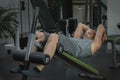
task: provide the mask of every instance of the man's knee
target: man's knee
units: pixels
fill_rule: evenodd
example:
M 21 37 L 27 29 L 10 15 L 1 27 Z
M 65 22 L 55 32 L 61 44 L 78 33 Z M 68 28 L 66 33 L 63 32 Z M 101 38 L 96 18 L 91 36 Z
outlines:
M 59 36 L 55 33 L 53 33 L 49 36 L 48 41 L 51 41 L 58 42 Z
M 36 34 L 37 37 L 44 36 L 44 33 L 42 32 L 37 31 Z
M 36 38 L 37 42 L 41 42 L 45 40 L 45 34 L 42 32 L 36 32 Z

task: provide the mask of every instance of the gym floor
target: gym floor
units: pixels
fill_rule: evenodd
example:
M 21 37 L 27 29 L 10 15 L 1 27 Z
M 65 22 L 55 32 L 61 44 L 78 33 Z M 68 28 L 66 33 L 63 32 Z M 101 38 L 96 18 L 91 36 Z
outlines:
M 112 66 L 113 66 L 113 54 L 110 52 L 106 52 L 105 49 L 106 46 L 104 44 L 100 52 L 97 55 L 87 58 L 82 59 L 87 63 L 91 65 L 99 70 L 102 76 L 103 75 L 106 79 L 107 80 L 120 80 L 120 68 L 114 69 L 109 68 Z M 53 59 L 49 65 L 47 65 L 43 72 L 41 74 L 40 78 L 28 77 L 28 80 L 80 80 L 78 74 L 79 73 L 70 68 L 65 66 L 64 64 L 55 59 Z M 13 60 L 11 55 L 7 53 L 5 49 L 3 44 L 0 44 L 0 80 L 21 80 L 22 76 L 21 74 L 12 74 L 8 71 L 18 65 L 18 62 Z

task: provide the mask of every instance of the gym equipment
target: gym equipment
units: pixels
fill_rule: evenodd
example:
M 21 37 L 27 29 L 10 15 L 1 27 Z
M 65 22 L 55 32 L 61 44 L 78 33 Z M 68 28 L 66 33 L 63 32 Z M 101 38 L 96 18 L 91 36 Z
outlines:
M 76 18 L 70 18 L 66 19 L 62 19 L 57 22 L 58 27 L 62 30 L 63 34 L 69 37 L 72 36 L 72 35 L 76 28 L 78 23 Z
M 111 45 L 113 56 L 113 68 L 118 68 L 120 66 L 120 62 L 119 62 L 117 57 L 118 57 L 119 54 L 120 56 L 120 53 L 117 48 L 116 45 L 120 45 L 120 35 L 109 35 L 108 38 L 107 42 L 109 42 L 113 45 Z
M 58 26 L 55 26 L 54 21 L 52 19 L 52 17 L 51 17 L 47 8 L 45 5 L 44 1 L 42 0 L 31 0 L 31 2 L 34 8 L 36 13 L 35 13 L 32 27 L 31 32 L 28 39 L 28 45 L 27 43 L 26 53 L 22 52 L 15 52 L 14 57 L 18 57 L 17 58 L 19 57 L 18 61 L 19 60 L 23 60 L 23 56 L 25 55 L 25 58 L 24 59 L 26 63 L 25 68 L 25 69 L 29 69 L 29 66 L 30 60 L 33 61 L 34 61 L 35 58 L 36 58 L 39 60 L 41 59 L 39 59 L 38 58 L 40 57 L 36 57 L 37 55 L 38 54 L 31 54 L 31 50 L 34 40 L 34 35 L 36 23 L 37 21 L 36 22 L 37 18 L 38 18 L 43 28 L 46 32 L 57 32 L 61 31 L 56 27 Z M 61 61 L 74 69 L 80 72 L 81 73 L 82 73 L 93 80 L 94 78 L 99 80 L 103 80 L 104 79 L 103 77 L 99 75 L 99 71 L 91 66 L 74 57 L 75 56 L 72 56 L 69 54 L 63 51 L 65 50 L 60 46 L 58 49 L 59 52 L 56 53 L 59 53 L 60 51 L 60 54 L 56 54 L 55 57 L 57 59 Z M 22 80 L 27 80 L 27 76 L 23 75 L 23 76 Z M 84 71 L 89 71 L 85 73 L 84 72 Z
M 27 34 L 29 33 L 30 30 L 30 12 L 29 12 L 29 7 L 31 6 L 29 4 L 31 4 L 29 3 L 29 0 L 19 0 L 19 16 L 20 18 L 19 18 L 19 22 L 20 24 L 19 24 L 20 26 L 19 26 L 19 33 L 18 33 L 20 35 L 19 38 L 21 38 L 19 39 L 20 40 L 20 43 L 18 43 L 15 45 L 20 44 L 20 47 L 21 49 L 24 49 L 24 46 L 27 46 L 26 40 L 27 40 L 28 36 Z M 24 17 L 27 17 L 24 19 Z M 27 24 L 28 26 L 26 26 Z M 26 15 L 26 16 L 23 16 Z M 23 14 L 24 14 L 24 15 Z M 26 27 L 25 26 L 26 26 Z
M 96 29 L 99 24 L 102 23 L 102 19 L 101 19 L 104 14 L 103 11 L 104 9 L 106 11 L 107 10 L 107 6 L 105 5 L 104 4 L 101 0 L 84 0 L 83 3 L 84 1 L 85 9 L 85 16 L 84 20 L 85 18 L 84 23 L 87 24 L 89 23 L 89 26 L 94 29 Z
M 35 37 L 36 24 L 37 22 L 39 11 L 40 10 L 39 7 L 36 6 L 35 9 L 35 13 L 34 14 L 32 26 L 28 39 L 27 48 L 26 46 L 26 51 L 19 51 L 21 50 L 17 51 L 17 49 L 14 53 L 13 51 L 13 58 L 16 60 L 24 61 L 25 63 L 25 67 L 23 68 L 27 70 L 28 69 L 29 69 L 30 62 L 38 63 L 43 64 L 45 65 L 49 63 L 50 59 L 49 55 L 41 54 L 36 53 L 36 51 L 34 54 L 31 50 L 32 48 L 34 43 Z M 27 80 L 27 76 L 23 75 L 22 80 Z M 32 52 L 33 54 L 30 53 Z
M 50 14 L 50 13 L 44 2 L 40 0 L 31 0 L 31 2 L 33 6 L 34 9 L 36 7 L 34 6 L 39 6 L 40 9 L 38 18 L 42 26 L 42 29 L 45 31 L 50 33 L 54 32 L 58 32 L 61 30 L 57 28 L 59 27 L 55 26 L 55 22 L 54 21 Z M 45 16 L 46 13 L 47 16 Z M 39 3 L 41 4 L 38 4 Z M 47 21 L 44 21 L 45 20 Z
M 29 56 L 29 62 L 40 64 L 42 64 L 47 65 L 50 61 L 50 56 L 41 52 L 31 52 Z M 24 60 L 26 53 L 26 51 L 16 51 L 12 53 L 13 55 L 13 59 L 19 61 L 25 62 L 25 58 Z
M 119 49 L 117 49 L 118 46 L 116 45 L 120 45 L 120 35 L 116 35 L 112 34 L 113 35 L 108 35 L 107 43 L 108 42 L 112 43 L 111 44 L 112 51 L 113 55 L 113 68 L 118 68 L 120 65 L 120 61 L 119 60 L 120 54 Z M 117 25 L 117 26 L 120 30 L 120 25 L 118 24 Z

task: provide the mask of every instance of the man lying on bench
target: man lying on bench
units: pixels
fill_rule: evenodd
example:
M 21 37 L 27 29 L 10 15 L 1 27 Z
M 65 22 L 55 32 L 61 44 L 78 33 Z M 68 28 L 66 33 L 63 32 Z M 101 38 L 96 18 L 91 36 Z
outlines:
M 85 24 L 79 23 L 73 35 L 73 38 L 69 38 L 60 33 L 56 34 L 57 33 L 51 33 L 51 34 L 44 32 L 36 32 L 36 42 L 43 43 L 41 42 L 46 43 L 44 47 L 43 52 L 44 54 L 48 54 L 50 57 L 51 60 L 55 54 L 57 46 L 59 43 L 63 46 L 64 50 L 65 51 L 74 56 L 78 58 L 83 57 L 87 57 L 92 55 L 96 55 L 94 54 L 100 49 L 102 44 L 107 38 L 105 33 L 105 29 L 103 25 L 101 23 L 98 27 L 96 32 L 92 29 L 91 29 L 87 26 Z M 44 69 L 45 65 L 37 64 L 39 65 L 37 65 L 33 68 L 29 70 L 24 70 L 24 63 L 21 63 L 20 65 L 15 68 L 11 70 L 11 72 L 18 73 L 22 72 L 24 75 L 31 76 L 39 77 L 40 76 L 40 72 Z M 38 47 L 34 46 L 33 51 L 38 51 Z

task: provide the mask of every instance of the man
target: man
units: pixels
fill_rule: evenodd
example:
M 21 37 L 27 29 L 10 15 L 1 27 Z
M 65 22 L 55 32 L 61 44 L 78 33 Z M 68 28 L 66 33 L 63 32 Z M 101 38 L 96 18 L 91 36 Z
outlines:
M 83 57 L 92 56 L 90 55 L 95 55 L 97 51 L 101 48 L 102 43 L 107 39 L 107 37 L 105 33 L 105 29 L 103 25 L 101 23 L 98 27 L 96 33 L 95 31 L 91 29 L 87 26 L 85 24 L 79 23 L 73 35 L 73 38 L 68 38 L 62 34 L 60 33 L 56 34 L 56 33 L 49 34 L 45 32 L 36 32 L 36 42 L 42 43 L 40 42 L 46 42 L 45 47 L 44 45 L 43 53 L 47 54 L 51 57 L 49 58 L 52 59 L 54 55 L 56 50 L 57 44 L 59 44 L 59 43 L 63 45 L 64 49 L 64 51 L 65 51 L 74 56 L 78 58 Z M 12 72 L 21 72 L 22 70 L 23 74 L 30 76 L 34 76 L 39 77 L 41 71 L 44 69 L 45 65 L 41 65 L 39 64 L 35 66 L 35 68 L 28 70 L 23 70 L 24 64 L 21 64 L 18 68 L 13 70 Z M 37 51 L 38 48 L 35 45 L 33 49 L 35 51 Z

